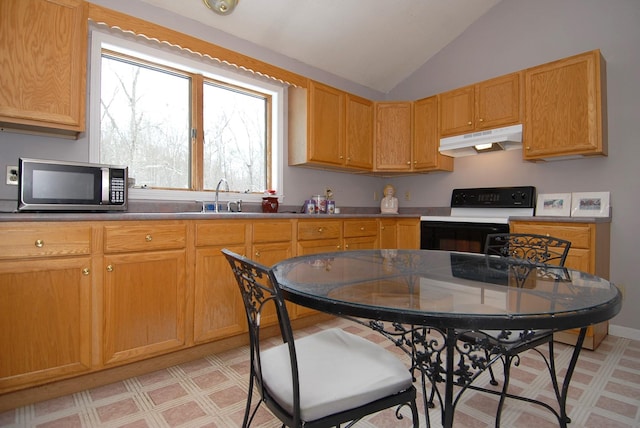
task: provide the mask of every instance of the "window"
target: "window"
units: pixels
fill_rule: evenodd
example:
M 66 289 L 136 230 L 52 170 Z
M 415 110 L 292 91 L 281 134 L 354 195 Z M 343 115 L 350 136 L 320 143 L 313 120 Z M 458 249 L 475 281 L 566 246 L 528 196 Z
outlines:
M 99 69 L 100 73 L 91 73 L 91 94 L 101 94 L 91 98 L 91 160 L 102 163 L 128 165 L 130 177 L 135 178 L 137 188 L 130 191 L 130 198 L 211 200 L 210 191 L 215 190 L 221 178 L 226 178 L 231 193 L 241 193 L 243 200 L 258 200 L 265 189 L 275 188 L 282 195 L 282 168 L 283 88 L 274 82 L 249 76 L 247 72 L 231 71 L 206 58 L 152 45 L 150 41 L 139 42 L 93 30 L 92 35 L 92 69 Z

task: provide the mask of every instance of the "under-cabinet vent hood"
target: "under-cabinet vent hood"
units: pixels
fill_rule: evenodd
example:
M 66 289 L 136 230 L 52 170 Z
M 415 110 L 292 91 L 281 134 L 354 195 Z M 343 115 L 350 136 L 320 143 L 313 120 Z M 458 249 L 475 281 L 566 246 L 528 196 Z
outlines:
M 522 147 L 522 124 L 512 126 L 471 133 L 457 136 L 444 138 L 440 140 L 440 145 L 439 150 L 441 154 L 454 157 L 473 155 L 489 151 L 518 149 Z

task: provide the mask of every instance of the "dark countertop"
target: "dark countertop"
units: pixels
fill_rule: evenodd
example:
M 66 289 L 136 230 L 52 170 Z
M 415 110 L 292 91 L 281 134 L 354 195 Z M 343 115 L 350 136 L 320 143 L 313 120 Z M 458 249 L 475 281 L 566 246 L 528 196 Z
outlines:
M 513 216 L 509 217 L 509 221 L 524 221 L 547 222 L 572 223 L 611 223 L 612 220 L 610 216 L 608 217 L 570 217 L 548 216 Z
M 27 222 L 62 221 L 128 221 L 159 220 L 223 220 L 252 219 L 256 220 L 291 219 L 312 219 L 316 220 L 360 218 L 380 218 L 384 217 L 395 218 L 415 218 L 421 216 L 417 214 L 372 214 L 368 213 L 340 214 L 329 215 L 325 214 L 275 213 L 243 212 L 239 213 L 187 212 L 176 213 L 166 212 L 161 213 L 153 212 L 130 212 L 120 213 L 116 212 L 100 213 L 23 213 L 0 213 L 0 222 L 10 222 L 14 221 Z

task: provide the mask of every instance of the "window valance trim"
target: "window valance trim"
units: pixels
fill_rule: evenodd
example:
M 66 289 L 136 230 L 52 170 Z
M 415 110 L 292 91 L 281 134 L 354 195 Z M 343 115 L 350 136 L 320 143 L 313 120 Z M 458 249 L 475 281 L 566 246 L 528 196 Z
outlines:
M 104 25 L 114 29 L 144 37 L 157 42 L 164 43 L 231 66 L 293 86 L 307 87 L 308 78 L 228 49 L 156 24 L 97 5 L 89 2 L 89 20 L 99 25 Z

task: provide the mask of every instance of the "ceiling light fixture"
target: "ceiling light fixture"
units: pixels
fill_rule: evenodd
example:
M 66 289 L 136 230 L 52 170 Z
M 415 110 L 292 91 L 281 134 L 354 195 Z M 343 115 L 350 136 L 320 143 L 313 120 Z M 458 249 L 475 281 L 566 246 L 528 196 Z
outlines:
M 203 0 L 203 3 L 210 9 L 216 13 L 222 15 L 228 15 L 233 12 L 233 11 L 239 2 L 239 0 Z

